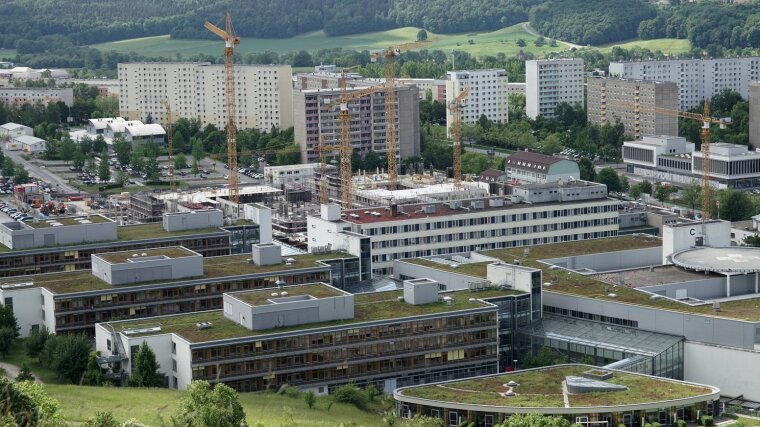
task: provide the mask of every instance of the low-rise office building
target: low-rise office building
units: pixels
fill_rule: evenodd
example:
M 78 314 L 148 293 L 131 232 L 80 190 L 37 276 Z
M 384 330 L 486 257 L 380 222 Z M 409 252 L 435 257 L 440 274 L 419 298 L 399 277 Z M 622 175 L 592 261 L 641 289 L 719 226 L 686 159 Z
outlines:
M 28 249 L 48 246 L 65 245 L 74 245 L 87 242 L 111 241 L 117 239 L 117 226 L 115 221 L 100 215 L 85 215 L 81 216 L 55 217 L 55 219 L 43 220 L 36 219 L 24 222 L 14 221 L 0 223 L 0 242 L 11 249 Z
M 387 275 L 392 273 L 394 259 L 440 255 L 478 250 L 524 246 L 617 236 L 618 228 L 618 201 L 607 198 L 606 186 L 582 181 L 560 183 L 536 184 L 515 187 L 511 197 L 499 196 L 473 199 L 390 206 L 380 209 L 354 209 L 341 211 L 337 205 L 323 209 L 321 215 L 308 216 L 308 230 L 309 248 L 329 247 L 333 249 L 346 248 L 353 239 L 346 234 L 366 237 L 371 245 L 372 269 L 375 274 Z
M 27 153 L 39 153 L 47 151 L 47 142 L 43 139 L 27 135 L 20 135 L 22 136 L 17 136 L 11 139 L 4 144 L 4 148 L 9 151 L 21 151 Z
M 115 252 L 104 252 L 91 255 L 92 270 L 52 273 L 0 279 L 0 302 L 12 308 L 18 320 L 22 336 L 28 335 L 32 330 L 43 328 L 56 333 L 81 333 L 93 335 L 95 324 L 116 319 L 131 319 L 218 309 L 222 309 L 222 294 L 229 291 L 248 290 L 322 281 L 342 287 L 359 281 L 360 269 L 358 258 L 345 254 L 311 254 L 283 259 L 279 256 L 279 246 L 266 245 L 261 250 L 255 246 L 251 254 L 203 258 L 199 253 L 178 246 Z M 256 256 L 262 250 L 268 253 L 267 257 Z
M 73 106 L 74 100 L 73 89 L 69 88 L 57 89 L 42 88 L 8 87 L 0 87 L 0 101 L 9 106 L 16 105 L 14 106 L 39 104 L 46 106 L 52 103 L 62 102 L 69 107 Z
M 505 167 L 507 175 L 506 180 L 509 183 L 518 184 L 545 183 L 573 180 L 580 180 L 580 173 L 578 165 L 575 161 L 557 157 L 549 156 L 537 153 L 522 151 L 517 151 L 505 159 Z
M 27 136 L 33 136 L 33 129 L 27 126 L 11 122 L 4 124 L 0 126 L 0 137 L 5 137 L 9 139 L 13 139 L 13 138 L 26 135 Z
M 206 380 L 212 383 L 223 383 L 241 391 L 275 390 L 284 384 L 324 394 L 334 387 L 351 382 L 361 385 L 374 384 L 378 389 L 390 391 L 402 386 L 464 377 L 479 373 L 495 373 L 497 368 L 497 336 L 499 307 L 489 301 L 512 292 L 495 288 L 469 292 L 438 293 L 438 283 L 426 279 L 404 282 L 404 290 L 351 295 L 330 286 L 320 283 L 259 291 L 233 292 L 224 295 L 224 309 L 204 313 L 100 324 L 96 329 L 96 347 L 105 356 L 122 356 L 121 367 L 129 373 L 131 360 L 143 340 L 153 349 L 171 387 L 185 389 L 192 380 Z

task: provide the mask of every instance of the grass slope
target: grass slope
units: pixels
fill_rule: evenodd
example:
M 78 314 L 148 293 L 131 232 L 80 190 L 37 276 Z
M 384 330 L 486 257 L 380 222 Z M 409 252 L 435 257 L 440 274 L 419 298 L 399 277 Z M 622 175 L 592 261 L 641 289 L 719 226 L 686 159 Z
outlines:
M 60 402 L 64 418 L 68 421 L 75 423 L 82 422 L 99 411 L 112 411 L 117 421 L 133 418 L 152 426 L 158 426 L 166 424 L 176 409 L 181 392 L 165 389 L 146 389 L 49 385 L 44 385 L 49 394 Z M 267 393 L 240 393 L 240 401 L 244 408 L 249 425 L 260 423 L 267 427 L 282 426 L 301 426 L 330 427 L 352 422 L 365 427 L 380 427 L 384 425 L 381 417 L 372 413 L 363 412 L 352 406 L 336 403 L 327 409 L 332 400 L 328 397 L 319 397 L 314 409 L 309 409 L 303 398 L 295 398 Z
M 354 50 L 378 50 L 391 45 L 414 41 L 419 28 L 405 27 L 392 30 L 334 37 L 328 37 L 322 31 L 312 32 L 285 39 L 261 39 L 243 38 L 236 52 L 243 54 L 255 52 L 272 51 L 279 53 L 293 52 L 300 50 L 315 51 L 319 49 L 339 47 Z M 426 48 L 448 51 L 455 49 L 466 51 L 474 55 L 495 55 L 502 52 L 509 56 L 517 55 L 521 49 L 514 42 L 521 37 L 528 43 L 524 51 L 538 54 L 565 49 L 562 45 L 553 48 L 549 46 L 537 47 L 532 43 L 536 38 L 525 31 L 519 24 L 495 31 L 474 33 L 441 35 L 429 33 L 432 42 Z M 133 39 L 94 45 L 97 49 L 124 52 L 133 51 L 141 55 L 173 57 L 178 53 L 188 56 L 200 53 L 218 56 L 221 51 L 221 44 L 215 40 L 203 40 L 171 39 L 168 35 Z M 473 40 L 473 44 L 469 44 L 469 40 Z
M 269 51 L 283 53 L 305 50 L 312 52 L 321 49 L 339 47 L 352 50 L 378 50 L 391 45 L 415 41 L 418 28 L 405 27 L 392 30 L 334 37 L 328 37 L 322 31 L 312 32 L 285 39 L 263 39 L 243 38 L 240 46 L 235 50 L 241 54 Z M 556 47 L 543 46 L 537 48 L 533 43 L 536 37 L 525 31 L 521 23 L 495 31 L 460 34 L 429 34 L 430 39 L 435 40 L 425 48 L 432 50 L 438 49 L 448 52 L 454 49 L 464 51 L 476 56 L 503 53 L 509 57 L 519 54 L 521 48 L 514 43 L 522 37 L 527 43 L 523 50 L 537 55 L 564 50 L 567 46 L 561 43 Z M 105 51 L 114 50 L 120 52 L 135 52 L 142 55 L 158 57 L 175 57 L 179 53 L 186 57 L 201 53 L 216 56 L 220 55 L 220 44 L 215 40 L 172 39 L 167 35 L 132 39 L 93 45 L 97 48 Z M 603 46 L 601 50 L 610 50 L 614 46 L 629 48 L 636 46 L 675 54 L 691 50 L 689 40 L 669 39 L 645 40 L 638 40 Z

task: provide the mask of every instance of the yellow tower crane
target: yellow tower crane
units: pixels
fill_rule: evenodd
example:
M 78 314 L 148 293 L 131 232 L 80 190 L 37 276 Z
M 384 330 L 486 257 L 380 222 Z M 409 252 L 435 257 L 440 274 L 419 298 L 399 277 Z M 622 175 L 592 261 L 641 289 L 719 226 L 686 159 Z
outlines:
M 234 34 L 231 22 L 231 17 L 230 13 L 225 13 L 226 21 L 224 30 L 207 21 L 204 22 L 204 27 L 225 41 L 224 56 L 225 81 L 226 85 L 225 89 L 227 120 L 227 147 L 229 174 L 228 172 L 229 194 L 229 198 L 231 202 L 238 204 L 240 199 L 239 194 L 239 184 L 237 172 L 237 155 L 236 132 L 235 118 L 236 114 L 235 103 L 234 58 L 234 47 L 240 43 L 240 38 Z
M 461 179 L 462 177 L 461 168 L 461 109 L 464 99 L 468 96 L 469 90 L 466 88 L 454 98 L 448 106 L 453 118 L 451 128 L 451 132 L 453 143 L 453 159 L 454 179 L 455 189 L 457 190 L 461 189 Z
M 340 151 L 340 157 L 341 204 L 344 209 L 350 209 L 352 205 L 352 170 L 351 157 L 353 150 L 350 134 L 351 118 L 348 106 L 349 103 L 362 97 L 381 91 L 385 89 L 384 85 L 375 86 L 354 91 L 349 94 L 346 88 L 345 79 L 343 77 L 341 87 L 341 94 L 338 100 L 332 102 L 327 105 L 328 109 L 340 106 L 339 120 L 340 124 L 340 143 L 337 147 L 335 145 L 323 147 L 319 152 Z
M 711 124 L 718 124 L 721 129 L 725 129 L 731 122 L 731 117 L 721 118 L 715 118 L 711 116 L 709 101 L 705 98 L 702 113 L 695 113 L 650 106 L 646 105 L 641 105 L 636 97 L 633 103 L 629 102 L 617 101 L 612 104 L 632 109 L 634 114 L 635 128 L 634 136 L 639 139 L 641 135 L 639 124 L 642 112 L 648 112 L 659 114 L 700 121 L 702 125 L 700 133 L 701 145 L 700 150 L 702 154 L 701 175 L 701 197 L 702 199 L 701 204 L 703 221 L 710 216 L 710 210 L 711 206 L 710 201 L 711 190 L 710 183 L 710 130 Z
M 162 99 L 161 103 L 165 110 L 166 114 L 167 138 L 167 145 L 169 169 L 168 178 L 170 191 L 174 191 L 175 189 L 174 171 L 173 152 L 173 119 L 171 107 L 168 99 Z
M 320 170 L 321 174 L 320 183 L 320 204 L 325 204 L 329 203 L 329 192 L 327 176 L 326 177 L 327 169 L 325 153 L 327 150 L 324 144 L 323 135 L 320 128 L 319 143 L 318 149 L 320 157 Z
M 389 187 L 391 190 L 396 189 L 398 172 L 397 163 L 396 121 L 395 76 L 394 58 L 403 52 L 419 48 L 430 42 L 430 39 L 393 46 L 378 52 L 373 53 L 370 58 L 373 63 L 384 57 L 386 61 L 385 66 L 385 80 L 386 130 L 386 153 L 388 164 Z

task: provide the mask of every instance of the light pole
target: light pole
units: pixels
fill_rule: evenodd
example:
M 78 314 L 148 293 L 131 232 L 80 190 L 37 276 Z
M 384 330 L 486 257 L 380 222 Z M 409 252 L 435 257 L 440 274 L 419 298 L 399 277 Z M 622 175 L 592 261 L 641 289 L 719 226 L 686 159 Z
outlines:
M 518 361 L 517 359 L 513 359 L 513 367 L 515 371 L 518 369 L 517 366 Z

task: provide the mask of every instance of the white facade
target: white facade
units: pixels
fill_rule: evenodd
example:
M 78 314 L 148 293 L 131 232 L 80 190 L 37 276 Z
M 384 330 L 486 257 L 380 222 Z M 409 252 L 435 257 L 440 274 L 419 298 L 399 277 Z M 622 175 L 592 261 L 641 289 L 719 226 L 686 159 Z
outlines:
M 165 110 L 160 101 L 168 98 L 174 117 L 199 118 L 202 125 L 213 124 L 222 130 L 226 125 L 225 77 L 223 65 L 204 63 L 143 63 L 123 63 L 118 65 L 119 87 L 119 103 L 121 116 L 129 120 L 145 120 L 150 115 L 156 122 L 165 123 L 167 119 Z M 290 65 L 235 65 L 236 124 L 239 129 L 255 128 L 267 132 L 273 127 L 284 129 L 293 126 L 291 69 Z
M 700 106 L 706 98 L 708 99 L 726 89 L 731 89 L 741 94 L 744 99 L 748 98 L 750 82 L 760 80 L 760 57 L 683 59 L 631 62 L 611 62 L 609 68 L 610 75 L 624 78 L 675 82 L 678 86 L 679 92 L 679 109 L 684 110 Z
M 524 82 L 512 82 L 508 83 L 507 88 L 508 94 L 514 94 L 512 93 L 525 95 L 526 91 L 526 83 Z
M 458 94 L 468 88 L 470 94 L 462 101 L 461 118 L 462 123 L 475 123 L 483 115 L 493 122 L 508 123 L 508 77 L 505 69 L 485 69 L 483 70 L 465 70 L 451 71 L 447 72 L 446 91 L 446 104 L 448 105 L 455 99 Z M 450 111 L 447 107 L 447 127 L 451 126 L 453 118 Z
M 21 151 L 31 153 L 37 153 L 46 151 L 47 147 L 47 142 L 44 140 L 33 136 L 23 135 L 11 139 L 5 143 L 5 149 L 11 151 Z
M 72 88 L 62 89 L 34 88 L 18 88 L 4 87 L 0 89 L 0 102 L 10 106 L 11 105 L 35 104 L 39 103 L 45 106 L 51 103 L 63 102 L 67 106 L 72 107 L 74 100 Z
M 33 136 L 33 129 L 29 127 L 14 123 L 10 122 L 0 126 L 0 137 L 13 138 L 26 135 L 27 136 Z
M 687 154 L 691 155 L 695 149 L 695 144 L 688 142 L 684 137 L 661 135 L 663 136 L 645 136 L 639 141 L 624 141 L 622 156 L 624 163 L 656 168 L 658 164 L 658 160 L 659 156 L 666 155 L 673 156 L 681 154 Z
M 428 93 L 430 93 L 432 100 L 443 103 L 446 103 L 446 93 L 447 81 L 440 79 L 409 78 L 408 78 L 399 78 L 395 80 L 401 84 L 416 86 L 419 90 L 419 98 L 422 100 L 426 99 Z
M 290 165 L 278 166 L 264 166 L 264 176 L 266 184 L 279 188 L 283 185 L 293 186 L 294 185 L 307 185 L 314 174 L 314 170 L 321 167 L 321 163 L 311 163 L 307 164 Z
M 725 395 L 732 396 L 743 395 L 744 399 L 760 401 L 760 388 L 757 381 L 760 376 L 760 351 L 756 351 L 700 343 L 692 341 L 686 341 L 684 345 L 684 380 L 692 382 L 699 382 L 705 384 L 718 384 Z M 716 361 L 719 361 L 719 369 L 716 369 Z
M 526 115 L 534 120 L 537 116 L 554 117 L 555 109 L 560 103 L 577 104 L 583 105 L 584 99 L 584 85 L 583 81 L 584 67 L 584 59 L 575 58 L 571 59 L 551 59 L 526 61 Z

